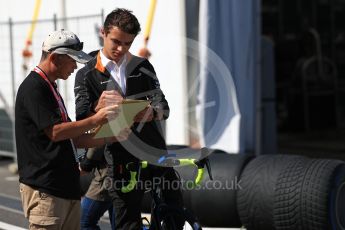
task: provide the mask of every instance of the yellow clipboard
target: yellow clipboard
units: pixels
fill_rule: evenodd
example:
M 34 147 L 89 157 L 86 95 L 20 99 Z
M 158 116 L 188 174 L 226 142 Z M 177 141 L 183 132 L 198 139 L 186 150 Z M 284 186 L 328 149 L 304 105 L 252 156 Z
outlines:
M 150 103 L 150 101 L 144 100 L 133 100 L 127 99 L 122 101 L 122 102 L 119 106 L 120 111 L 118 117 L 99 127 L 94 131 L 96 133 L 94 137 L 95 138 L 101 138 L 117 136 L 123 129 L 131 127 L 134 122 L 134 117 L 141 111 L 147 107 Z

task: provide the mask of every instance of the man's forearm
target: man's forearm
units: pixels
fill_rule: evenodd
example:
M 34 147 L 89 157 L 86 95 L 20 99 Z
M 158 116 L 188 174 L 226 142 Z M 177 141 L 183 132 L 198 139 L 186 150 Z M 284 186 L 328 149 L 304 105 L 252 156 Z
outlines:
M 97 125 L 92 116 L 83 120 L 78 121 L 74 122 L 66 122 L 55 125 L 46 129 L 45 128 L 45 132 L 51 140 L 56 142 L 59 141 L 67 139 L 75 138 L 85 133 L 93 128 L 95 128 Z

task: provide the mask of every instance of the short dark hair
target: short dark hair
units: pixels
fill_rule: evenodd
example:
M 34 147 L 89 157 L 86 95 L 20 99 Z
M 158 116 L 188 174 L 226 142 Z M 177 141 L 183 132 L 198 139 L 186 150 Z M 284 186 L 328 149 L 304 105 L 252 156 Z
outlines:
M 107 15 L 103 26 L 105 34 L 108 34 L 111 28 L 113 27 L 117 27 L 122 31 L 129 34 L 137 35 L 141 30 L 140 25 L 137 19 L 132 13 L 132 11 L 122 8 L 117 8 Z
M 49 54 L 50 53 L 42 50 L 41 58 L 40 61 L 44 61 L 46 58 L 47 60 L 47 58 Z

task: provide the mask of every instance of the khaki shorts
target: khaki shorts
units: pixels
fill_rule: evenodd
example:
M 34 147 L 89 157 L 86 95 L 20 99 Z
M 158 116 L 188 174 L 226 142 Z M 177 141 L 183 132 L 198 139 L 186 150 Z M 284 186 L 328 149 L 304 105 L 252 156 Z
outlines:
M 33 229 L 62 230 L 75 230 L 80 229 L 80 200 L 71 200 L 59 198 L 39 191 L 32 188 L 24 184 L 20 183 L 20 191 L 22 202 L 23 209 L 25 217 L 29 220 L 29 229 Z

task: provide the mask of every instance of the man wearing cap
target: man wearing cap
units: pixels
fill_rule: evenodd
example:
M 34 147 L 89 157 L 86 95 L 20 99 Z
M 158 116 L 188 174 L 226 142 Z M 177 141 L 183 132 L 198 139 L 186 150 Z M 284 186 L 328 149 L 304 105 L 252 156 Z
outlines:
M 15 129 L 20 190 L 25 217 L 29 219 L 29 229 L 80 229 L 80 193 L 78 164 L 75 157 L 76 147 L 89 147 L 100 146 L 106 143 L 120 141 L 127 138 L 130 130 L 124 130 L 119 136 L 105 139 L 93 139 L 93 134 L 87 134 L 88 131 L 115 118 L 118 114 L 118 106 L 114 105 L 101 108 L 95 115 L 80 121 L 72 122 L 68 116 L 63 100 L 58 91 L 55 81 L 59 79 L 66 80 L 77 67 L 76 62 L 85 63 L 89 61 L 90 57 L 82 51 L 83 45 L 75 34 L 69 31 L 59 30 L 50 34 L 43 43 L 41 61 L 29 74 L 21 84 L 18 90 L 15 107 Z

